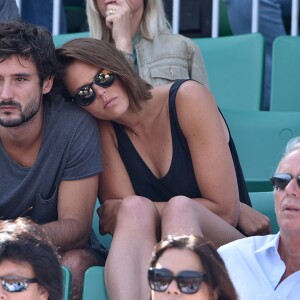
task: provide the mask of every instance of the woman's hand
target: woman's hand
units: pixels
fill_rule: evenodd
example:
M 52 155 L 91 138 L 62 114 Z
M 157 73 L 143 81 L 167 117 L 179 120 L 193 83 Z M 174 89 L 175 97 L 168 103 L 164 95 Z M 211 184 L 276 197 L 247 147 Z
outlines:
M 241 203 L 241 207 L 240 214 L 238 222 L 238 229 L 247 236 L 260 235 L 264 235 L 269 234 L 273 231 L 272 230 L 270 223 L 270 219 L 256 210 L 247 205 L 243 203 Z
M 112 3 L 107 5 L 106 16 L 106 23 L 107 27 L 111 30 L 113 40 L 117 48 L 122 51 L 129 53 L 132 53 L 132 38 L 131 25 L 132 13 L 131 9 L 126 0 L 119 0 L 119 3 Z
M 97 210 L 98 215 L 100 219 L 99 222 L 99 233 L 103 235 L 107 233 L 113 235 L 113 234 L 115 227 L 115 223 L 117 214 L 122 200 L 116 200 L 112 199 L 114 200 L 108 200 L 103 203 Z

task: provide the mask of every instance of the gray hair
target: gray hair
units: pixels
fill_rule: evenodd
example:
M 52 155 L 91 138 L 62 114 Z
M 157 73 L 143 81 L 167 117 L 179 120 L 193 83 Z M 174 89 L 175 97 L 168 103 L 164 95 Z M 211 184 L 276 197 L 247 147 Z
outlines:
M 278 165 L 277 165 L 275 173 L 278 172 L 280 165 L 284 158 L 292 152 L 296 150 L 300 149 L 300 136 L 296 137 L 295 137 L 289 140 L 284 150 L 281 158 Z
M 162 0 L 144 0 L 144 11 L 141 22 L 140 27 L 140 32 L 143 37 L 149 40 L 153 40 L 154 36 L 155 36 L 162 32 L 171 32 L 171 27 L 166 17 L 164 8 Z M 107 41 L 111 41 L 110 31 L 106 25 L 105 19 L 101 14 L 99 10 L 97 5 L 96 0 L 86 0 L 86 11 L 90 34 L 94 38 Z
M 283 158 L 295 150 L 300 149 L 300 136 L 294 138 L 292 138 L 287 144 L 283 154 Z

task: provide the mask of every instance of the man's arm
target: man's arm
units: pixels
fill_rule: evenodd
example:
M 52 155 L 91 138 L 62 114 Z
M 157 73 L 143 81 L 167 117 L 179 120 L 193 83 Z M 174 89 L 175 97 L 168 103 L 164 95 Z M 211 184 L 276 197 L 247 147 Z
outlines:
M 46 233 L 53 243 L 58 247 L 60 251 L 65 251 L 71 249 L 84 247 L 86 244 L 90 233 L 94 208 L 97 195 L 98 185 L 98 175 L 94 175 L 94 176 L 79 180 L 63 181 L 60 183 L 58 197 L 58 220 L 53 222 L 42 225 Z

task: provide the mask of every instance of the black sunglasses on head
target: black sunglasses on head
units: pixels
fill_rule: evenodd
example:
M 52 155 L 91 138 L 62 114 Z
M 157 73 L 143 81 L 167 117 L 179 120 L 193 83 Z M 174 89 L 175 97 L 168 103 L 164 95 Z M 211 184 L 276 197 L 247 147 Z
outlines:
M 295 177 L 290 174 L 286 173 L 280 173 L 273 175 L 270 179 L 270 181 L 272 185 L 275 190 L 284 190 L 293 178 L 295 178 L 297 179 L 297 183 L 300 189 L 300 175 L 299 175 Z
M 89 84 L 82 87 L 78 89 L 77 93 L 72 97 L 72 100 L 81 106 L 87 106 L 94 102 L 96 95 L 92 85 L 95 84 L 103 88 L 107 88 L 111 86 L 115 81 L 116 77 L 114 73 L 108 70 L 103 69 L 95 75 L 94 80 Z
M 2 286 L 5 291 L 15 293 L 21 292 L 26 291 L 30 283 L 37 283 L 37 279 L 35 278 L 29 278 L 10 276 L 2 276 L 4 277 L 0 277 L 0 281 Z
M 185 294 L 194 294 L 198 292 L 200 288 L 202 281 L 207 282 L 207 276 L 205 273 L 201 272 L 186 270 L 180 272 L 175 276 L 169 269 L 161 268 L 150 268 L 148 271 L 148 280 L 150 288 L 154 291 L 159 292 L 165 292 L 173 280 L 175 280 L 180 291 Z

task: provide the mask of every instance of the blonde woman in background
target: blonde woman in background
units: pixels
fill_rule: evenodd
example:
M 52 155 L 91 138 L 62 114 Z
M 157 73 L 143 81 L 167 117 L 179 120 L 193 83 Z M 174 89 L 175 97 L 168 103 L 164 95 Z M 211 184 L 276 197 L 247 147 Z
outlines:
M 117 48 L 123 52 L 126 58 L 134 64 L 140 75 L 143 79 L 155 86 L 169 83 L 179 79 L 193 79 L 208 87 L 208 81 L 205 67 L 202 56 L 198 47 L 191 39 L 177 34 L 173 34 L 169 23 L 166 18 L 162 0 L 86 0 L 86 10 L 91 37 L 111 42 L 115 44 Z

